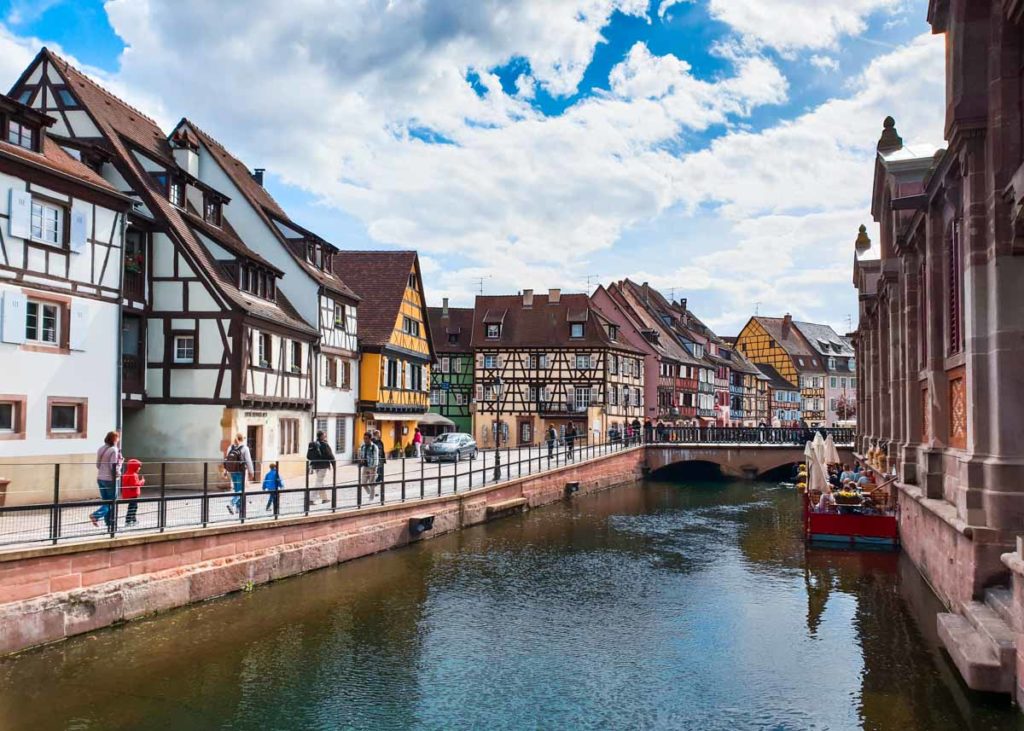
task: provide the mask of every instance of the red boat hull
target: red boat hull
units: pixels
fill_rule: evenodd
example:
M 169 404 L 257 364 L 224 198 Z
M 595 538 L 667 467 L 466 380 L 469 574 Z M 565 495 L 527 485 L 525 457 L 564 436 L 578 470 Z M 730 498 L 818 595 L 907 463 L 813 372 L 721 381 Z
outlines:
M 805 537 L 808 541 L 845 545 L 857 545 L 897 546 L 899 542 L 898 525 L 896 515 L 867 515 L 824 513 L 815 513 L 810 510 L 808 498 L 805 493 L 804 497 L 805 511 L 804 517 Z

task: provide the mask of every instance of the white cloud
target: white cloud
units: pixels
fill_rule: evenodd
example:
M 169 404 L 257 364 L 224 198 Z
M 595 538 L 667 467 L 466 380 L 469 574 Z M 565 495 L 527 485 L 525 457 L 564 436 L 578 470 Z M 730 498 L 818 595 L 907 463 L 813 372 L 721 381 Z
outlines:
M 822 71 L 837 71 L 839 68 L 839 63 L 834 57 L 826 55 L 814 54 L 810 56 L 809 61 L 811 65 Z
M 6 22 L 12 25 L 21 25 L 33 22 L 41 17 L 51 8 L 60 4 L 64 0 L 12 0 L 9 6 Z

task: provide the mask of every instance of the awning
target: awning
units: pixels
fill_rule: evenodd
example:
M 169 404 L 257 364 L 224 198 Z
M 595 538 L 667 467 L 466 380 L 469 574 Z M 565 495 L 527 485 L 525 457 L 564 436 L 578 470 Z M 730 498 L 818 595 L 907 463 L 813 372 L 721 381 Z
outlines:
M 432 412 L 428 412 L 421 417 L 418 421 L 419 425 L 438 426 L 456 426 L 455 422 L 445 416 Z
M 373 421 L 396 421 L 400 422 L 409 421 L 420 421 L 424 414 L 418 413 L 371 413 L 370 415 Z

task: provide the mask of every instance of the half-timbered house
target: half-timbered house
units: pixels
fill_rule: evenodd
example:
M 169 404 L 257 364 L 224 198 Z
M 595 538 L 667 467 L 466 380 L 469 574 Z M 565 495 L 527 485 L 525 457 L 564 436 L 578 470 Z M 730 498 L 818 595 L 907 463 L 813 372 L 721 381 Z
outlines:
M 817 353 L 826 373 L 824 381 L 825 395 L 825 420 L 828 425 L 835 425 L 838 421 L 855 422 L 855 409 L 849 405 L 856 403 L 856 360 L 853 348 L 849 341 L 840 335 L 829 325 L 796 321 L 792 324 L 798 329 L 810 347 Z
M 764 363 L 756 365 L 764 377 L 768 391 L 768 423 L 774 427 L 797 427 L 802 417 L 800 407 L 800 395 L 799 388 L 785 379 L 770 365 Z
M 540 441 L 547 426 L 553 426 L 562 433 L 573 422 L 581 436 L 603 439 L 613 427 L 622 430 L 626 423 L 644 419 L 642 353 L 620 336 L 619 326 L 598 312 L 586 294 L 565 294 L 554 288 L 545 295 L 536 295 L 529 289 L 518 295 L 476 297 L 473 331 L 475 361 L 474 433 L 481 446 L 494 446 L 500 432 L 500 444 L 532 444 Z
M 791 315 L 787 314 L 782 318 L 755 316 L 749 320 L 737 337 L 737 348 L 750 360 L 756 364 L 767 364 L 773 367 L 782 377 L 800 388 L 802 402 L 801 417 L 809 426 L 825 426 L 825 370 L 820 357 L 794 325 Z
M 431 372 L 430 406 L 432 411 L 452 421 L 458 431 L 468 433 L 472 432 L 472 417 L 470 408 L 473 397 L 473 386 L 474 360 L 472 346 L 473 308 L 451 308 L 448 304 L 448 298 L 444 298 L 442 307 L 428 307 L 429 326 L 435 351 Z
M 298 457 L 303 450 L 314 399 L 312 386 L 313 348 L 319 332 L 307 324 L 278 286 L 284 271 L 247 245 L 233 225 L 229 193 L 199 179 L 197 149 L 170 139 L 153 120 L 109 92 L 49 50 L 43 49 L 13 86 L 12 96 L 56 118 L 52 133 L 112 185 L 131 196 L 134 202 L 125 233 L 127 255 L 137 282 L 123 302 L 134 307 L 141 300 L 132 330 L 141 367 L 131 380 L 140 398 L 125 400 L 124 432 L 124 444 L 133 454 L 149 459 L 207 457 L 222 452 L 234 432 L 247 434 L 255 458 Z
M 58 120 L 0 94 L 0 364 L 0 457 L 6 463 L 24 463 L 0 477 L 0 499 L 10 503 L 39 501 L 50 494 L 54 463 L 80 460 L 92 453 L 105 432 L 119 427 L 121 393 L 116 359 L 121 326 L 120 305 L 124 226 L 131 201 L 59 144 L 49 133 Z M 74 497 L 78 489 L 95 483 L 68 480 L 65 496 Z
M 415 251 L 340 251 L 331 258 L 334 271 L 345 278 L 346 283 L 361 298 L 359 343 L 360 362 L 358 414 L 355 431 L 358 438 L 367 429 L 379 429 L 387 452 L 411 445 L 415 428 L 429 407 L 430 367 L 434 354 L 418 257 Z
M 183 118 L 170 137 L 172 149 L 188 158 L 195 154 L 195 177 L 230 197 L 230 204 L 224 207 L 223 215 L 249 248 L 279 266 L 283 274 L 277 286 L 292 304 L 304 322 L 318 331 L 320 337 L 314 344 L 311 379 L 315 389 L 311 433 L 324 431 L 339 460 L 352 459 L 358 383 L 357 307 L 360 300 L 333 269 L 332 260 L 339 249 L 294 221 L 263 186 L 263 169 L 251 171 L 219 142 L 191 121 Z M 249 271 L 238 269 L 238 286 L 251 285 Z

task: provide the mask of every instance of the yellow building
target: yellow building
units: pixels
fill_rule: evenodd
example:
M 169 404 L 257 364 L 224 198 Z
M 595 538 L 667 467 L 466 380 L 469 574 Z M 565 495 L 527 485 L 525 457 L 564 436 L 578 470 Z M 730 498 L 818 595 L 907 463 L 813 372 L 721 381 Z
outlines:
M 359 336 L 360 356 L 358 412 L 354 437 L 357 449 L 366 429 L 379 429 L 388 455 L 396 448 L 404 448 L 411 444 L 416 426 L 429 407 L 430 365 L 433 359 L 424 292 L 417 254 L 413 251 L 342 251 L 333 256 L 333 268 L 361 298 L 359 309 Z

